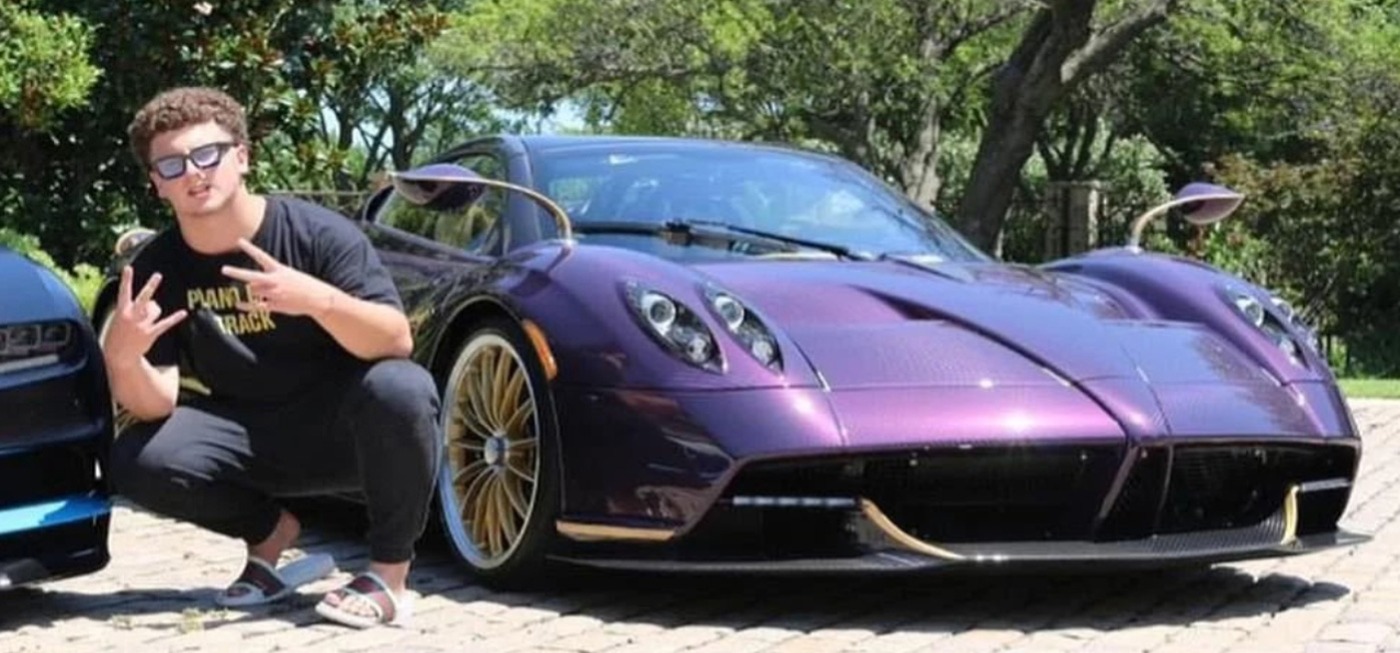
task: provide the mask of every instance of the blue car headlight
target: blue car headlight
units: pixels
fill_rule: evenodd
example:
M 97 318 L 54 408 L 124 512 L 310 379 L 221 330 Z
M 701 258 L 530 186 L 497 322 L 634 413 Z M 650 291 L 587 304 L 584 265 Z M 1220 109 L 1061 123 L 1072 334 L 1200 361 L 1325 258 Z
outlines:
M 782 372 L 783 363 L 780 352 L 772 332 L 758 316 L 733 295 L 712 286 L 706 289 L 706 297 L 712 311 L 744 349 L 761 364 L 772 370 Z
M 648 334 L 670 352 L 689 364 L 714 372 L 722 372 L 725 366 L 714 337 L 708 328 L 693 311 L 677 300 L 661 292 L 630 282 L 625 286 L 625 293 L 633 314 Z
M 0 326 L 0 373 L 10 372 L 57 363 L 67 354 L 75 340 L 74 327 L 69 321 L 52 321 L 14 324 Z

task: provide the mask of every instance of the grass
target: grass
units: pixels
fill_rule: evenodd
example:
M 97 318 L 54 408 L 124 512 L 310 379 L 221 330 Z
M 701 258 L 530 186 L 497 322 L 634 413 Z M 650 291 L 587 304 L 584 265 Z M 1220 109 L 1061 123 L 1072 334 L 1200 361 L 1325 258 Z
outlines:
M 1340 379 L 1340 384 L 1344 395 L 1351 398 L 1367 398 L 1400 399 L 1400 379 Z

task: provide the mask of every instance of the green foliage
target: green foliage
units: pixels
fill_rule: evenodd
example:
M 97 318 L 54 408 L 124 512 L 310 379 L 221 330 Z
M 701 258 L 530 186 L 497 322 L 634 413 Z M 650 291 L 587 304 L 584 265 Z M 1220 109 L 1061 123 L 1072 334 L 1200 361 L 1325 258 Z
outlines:
M 915 199 L 929 204 L 940 195 L 938 162 L 941 130 L 972 125 L 980 118 L 981 84 L 990 65 L 1006 54 L 1031 6 L 1014 3 L 878 0 L 854 3 L 846 0 L 780 1 L 728 0 L 700 3 L 678 0 L 482 0 L 454 18 L 452 27 L 433 50 L 434 59 L 450 71 L 479 81 L 504 107 L 546 114 L 566 105 L 580 106 L 590 129 L 626 133 L 677 134 L 788 142 L 838 152 L 905 188 Z
M 1123 67 L 1113 99 L 1125 128 L 1143 133 L 1168 157 L 1164 168 L 1173 184 L 1211 177 L 1249 196 L 1237 216 L 1206 230 L 1173 222 L 1149 243 L 1155 248 L 1198 256 L 1280 293 L 1339 344 L 1335 361 L 1346 373 L 1383 374 L 1400 372 L 1400 340 L 1392 334 L 1400 314 L 1400 271 L 1397 267 L 1395 172 L 1400 165 L 1400 118 L 1392 110 L 1400 96 L 1400 4 L 1367 0 L 1327 0 L 1282 3 L 1271 0 L 1197 0 L 1165 29 L 1141 41 Z
M 43 130 L 51 126 L 60 113 L 84 102 L 100 71 L 89 62 L 88 53 L 93 40 L 91 27 L 71 15 L 46 15 L 26 8 L 24 3 L 0 3 L 0 42 L 6 46 L 0 49 L 0 113 L 26 129 Z
M 464 4 L 459 0 L 416 1 L 396 0 L 389 1 L 325 2 L 313 13 L 308 13 L 284 53 L 288 63 L 279 71 L 292 93 L 277 100 L 288 105 L 294 120 L 269 128 L 258 172 L 264 183 L 280 188 L 310 188 L 343 191 L 364 190 L 385 168 L 404 169 L 418 162 L 420 148 L 432 153 L 460 140 L 465 132 L 495 126 L 476 91 L 455 78 L 438 74 L 423 62 L 423 50 L 447 28 L 447 10 Z
M 1400 374 L 1400 342 L 1393 325 L 1400 321 L 1400 262 L 1394 254 L 1400 250 L 1400 187 L 1393 172 L 1400 163 L 1400 125 L 1391 124 L 1373 128 L 1351 143 L 1343 143 L 1335 155 L 1307 164 L 1276 163 L 1269 165 L 1234 156 L 1225 158 L 1218 171 L 1220 180 L 1250 196 L 1236 218 L 1216 226 L 1203 241 L 1200 254 L 1208 260 L 1275 291 L 1288 300 L 1324 332 L 1340 337 L 1346 343 L 1346 357 L 1340 362 L 1347 373 L 1373 375 Z
M 1097 238 L 1100 246 L 1115 246 L 1125 243 L 1132 219 L 1143 211 L 1171 197 L 1161 170 L 1166 158 L 1156 147 L 1142 136 L 1120 136 L 1107 129 L 1099 130 L 1095 146 L 1101 153 L 1094 162 L 1093 168 L 1081 179 L 1097 182 L 1101 200 Z M 1045 220 L 1052 210 L 1044 205 L 1047 185 L 1052 181 L 1070 181 L 1074 178 L 1053 177 L 1042 155 L 1036 154 L 1024 169 L 1017 203 L 1013 207 L 1004 236 L 1003 257 L 1009 260 L 1030 263 L 1043 261 Z M 1156 250 L 1171 249 L 1174 245 L 1162 235 L 1163 220 L 1148 226 L 1144 243 Z M 1105 145 L 1110 139 L 1114 142 L 1111 147 Z
M 1172 171 L 1176 177 L 1199 175 L 1206 166 L 1231 153 L 1244 153 L 1264 163 L 1280 160 L 1307 162 L 1327 155 L 1328 149 L 1355 129 L 1389 113 L 1385 89 L 1394 85 L 1400 53 L 1400 25 L 1374 0 L 1320 0 L 1305 2 L 1277 2 L 1273 0 L 1195 0 L 1168 28 L 1149 35 L 1132 50 L 1124 82 L 1126 112 L 1134 124 L 1174 157 Z
M 1400 399 L 1400 379 L 1340 379 L 1339 383 L 1345 396 L 1350 398 Z
M 481 81 L 497 102 L 514 109 L 549 114 L 567 100 L 579 105 L 592 128 L 635 133 L 683 133 L 719 125 L 720 119 L 709 125 L 707 116 L 720 107 L 701 107 L 699 102 L 727 80 L 743 84 L 739 63 L 753 42 L 772 22 L 762 3 L 754 0 L 722 0 L 712 3 L 694 3 L 677 0 L 531 0 L 521 1 L 485 0 L 454 16 L 451 30 L 433 47 L 432 56 L 444 68 Z
M 1219 180 L 1249 197 L 1235 216 L 1209 231 L 1199 252 L 1205 259 L 1282 295 L 1326 330 L 1336 328 L 1336 316 L 1321 303 L 1335 291 L 1337 265 L 1352 265 L 1350 246 L 1337 240 L 1344 234 L 1331 228 L 1347 210 L 1345 197 L 1336 190 L 1354 185 L 1356 172 L 1347 160 L 1295 165 L 1284 163 L 1267 166 L 1236 156 L 1227 156 L 1218 168 Z
M 163 226 L 169 213 L 149 189 L 144 169 L 131 157 L 125 131 L 134 112 L 157 92 L 176 85 L 210 85 L 225 89 L 247 107 L 255 151 L 253 185 L 261 190 L 363 191 L 385 167 L 408 167 L 419 157 L 418 146 L 435 147 L 481 125 L 489 116 L 455 78 L 427 72 L 419 55 L 446 25 L 445 11 L 461 7 L 462 0 L 413 1 L 409 0 L 231 0 L 208 3 L 173 0 L 94 2 L 87 0 L 45 0 L 43 11 L 95 27 L 85 48 L 52 40 L 50 47 L 73 53 L 85 52 L 100 74 L 88 95 L 90 100 L 54 116 L 45 133 L 0 112 L 0 189 L 9 189 L 0 208 L 0 225 L 38 236 L 59 263 L 106 260 L 117 231 L 132 224 Z

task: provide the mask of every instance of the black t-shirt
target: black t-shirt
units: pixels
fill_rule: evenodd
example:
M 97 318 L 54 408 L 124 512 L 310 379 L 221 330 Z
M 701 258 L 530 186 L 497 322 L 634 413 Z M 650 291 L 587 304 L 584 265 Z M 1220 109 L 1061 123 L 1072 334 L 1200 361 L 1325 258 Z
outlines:
M 220 255 L 207 255 L 191 250 L 174 226 L 155 237 L 133 261 L 133 292 L 139 292 L 151 274 L 159 270 L 163 279 L 154 297 L 165 315 L 183 308 L 190 312 L 186 319 L 158 339 L 146 357 L 153 366 L 179 365 L 182 389 L 234 400 L 275 401 L 296 400 L 302 391 L 341 375 L 358 362 L 312 318 L 260 311 L 244 312 L 236 304 L 250 300 L 246 284 L 221 273 L 224 265 L 260 270 L 256 262 L 240 250 Z M 358 298 L 403 308 L 395 286 L 369 241 L 348 218 L 316 204 L 290 198 L 268 196 L 263 222 L 250 241 L 281 263 L 321 279 Z

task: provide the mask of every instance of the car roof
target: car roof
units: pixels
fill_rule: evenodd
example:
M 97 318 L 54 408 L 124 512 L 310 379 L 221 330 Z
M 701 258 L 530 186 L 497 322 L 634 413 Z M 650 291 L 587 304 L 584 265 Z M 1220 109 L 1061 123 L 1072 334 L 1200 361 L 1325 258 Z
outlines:
M 786 143 L 730 140 L 690 137 L 627 135 L 510 135 L 496 137 L 516 140 L 526 151 L 539 154 L 567 151 L 581 152 L 593 149 L 611 149 L 620 146 L 630 146 L 653 147 L 670 151 L 729 149 L 741 149 L 772 152 L 803 156 L 830 162 L 844 160 L 819 151 L 799 147 Z

